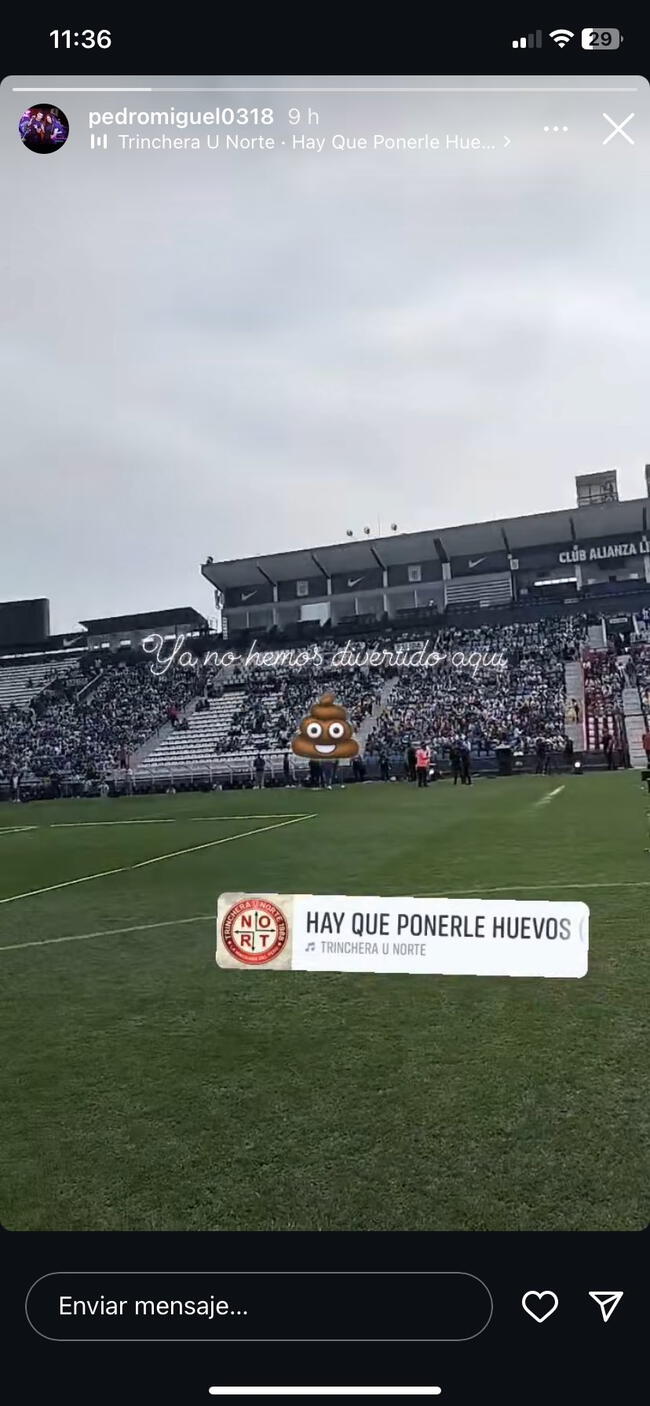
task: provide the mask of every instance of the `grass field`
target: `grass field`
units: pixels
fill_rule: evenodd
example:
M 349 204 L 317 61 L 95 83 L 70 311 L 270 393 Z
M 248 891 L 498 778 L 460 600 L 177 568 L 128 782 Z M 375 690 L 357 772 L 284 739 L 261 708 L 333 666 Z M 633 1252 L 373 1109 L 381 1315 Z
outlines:
M 0 809 L 0 1100 L 2 1105 L 0 1220 L 12 1229 L 636 1229 L 648 1222 L 648 1000 L 650 996 L 650 868 L 646 804 L 638 772 L 482 781 L 470 788 L 373 784 L 329 792 L 276 791 L 3 805 Z M 306 974 L 219 970 L 214 962 L 216 894 L 225 889 L 386 894 L 498 892 L 506 897 L 581 898 L 592 908 L 590 972 L 582 981 Z

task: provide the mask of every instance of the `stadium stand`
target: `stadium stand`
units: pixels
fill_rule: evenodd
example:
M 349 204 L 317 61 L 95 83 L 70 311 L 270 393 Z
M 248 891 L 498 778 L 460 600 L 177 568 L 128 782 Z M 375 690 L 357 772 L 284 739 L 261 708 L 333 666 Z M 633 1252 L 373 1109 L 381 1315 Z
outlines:
M 52 678 L 53 665 L 41 661 L 37 680 L 46 686 L 22 708 L 14 702 L 0 713 L 0 777 L 6 782 L 16 769 L 25 781 L 54 779 L 66 793 L 77 785 L 109 779 L 119 790 L 127 778 L 137 788 L 165 789 L 180 784 L 251 785 L 254 759 L 260 751 L 266 760 L 266 780 L 286 781 L 285 759 L 294 730 L 317 696 L 329 688 L 344 704 L 364 752 L 368 776 L 404 773 L 404 756 L 409 743 L 427 742 L 441 765 L 447 761 L 451 744 L 459 735 L 466 739 L 476 765 L 495 771 L 495 748 L 506 743 L 531 767 L 540 738 L 557 760 L 578 714 L 575 736 L 580 739 L 585 721 L 587 753 L 603 764 L 602 740 L 605 729 L 613 734 L 620 759 L 625 760 L 626 740 L 622 673 L 613 641 L 598 651 L 590 647 L 594 625 L 585 613 L 515 622 L 443 629 L 427 643 L 445 658 L 432 668 L 398 668 L 388 658 L 378 666 L 333 668 L 327 663 L 335 644 L 319 647 L 325 663 L 292 670 L 288 665 L 269 668 L 190 669 L 174 666 L 156 677 L 150 661 L 135 651 L 120 660 L 97 652 L 68 663 L 68 677 Z M 412 631 L 383 631 L 354 641 L 354 659 L 395 652 L 399 645 L 408 656 L 426 643 Z M 633 657 L 640 697 L 646 697 L 650 683 L 650 648 L 637 646 Z M 579 717 L 581 688 L 567 694 L 566 681 L 577 676 L 584 685 L 584 720 Z M 308 764 L 290 756 L 290 779 L 304 780 Z
M 646 722 L 650 723 L 650 646 L 646 646 L 639 650 L 635 658 L 636 677 Z
M 27 778 L 55 777 L 79 780 L 99 778 L 122 766 L 126 768 L 131 753 L 180 712 L 197 690 L 196 678 L 180 670 L 171 671 L 160 678 L 153 678 L 147 661 L 132 663 L 96 660 L 99 669 L 88 678 L 81 673 L 76 679 L 52 680 L 50 687 L 26 711 L 13 703 L 0 717 L 0 774 L 6 779 L 14 769 Z
M 54 663 L 51 657 L 22 663 L 2 663 L 0 670 L 0 710 L 12 704 L 23 709 L 44 689 L 56 679 L 68 676 L 78 667 L 78 658 L 57 658 Z
M 216 757 L 225 738 L 229 737 L 233 716 L 243 699 L 243 691 L 232 689 L 223 695 L 194 700 L 179 719 L 175 726 L 170 722 L 155 738 L 152 747 L 143 749 L 142 753 L 134 759 L 136 773 L 141 777 L 146 775 L 154 785 L 160 779 L 169 781 L 182 775 L 211 775 Z
M 499 742 L 510 741 L 528 757 L 541 733 L 552 751 L 562 748 L 565 734 L 564 661 L 576 659 L 585 633 L 586 617 L 573 618 L 463 630 L 456 628 L 438 634 L 435 648 L 457 660 L 459 652 L 484 662 L 480 670 L 461 669 L 448 662 L 432 669 L 398 669 L 388 661 L 379 667 L 339 668 L 304 668 L 298 673 L 286 668 L 240 670 L 219 698 L 188 708 L 181 726 L 167 730 L 156 745 L 137 758 L 136 775 L 154 784 L 190 776 L 250 780 L 256 753 L 264 754 L 268 775 L 281 776 L 285 754 L 298 722 L 319 693 L 329 688 L 343 700 L 369 761 L 379 762 L 387 753 L 396 767 L 409 741 L 422 733 L 444 758 L 455 734 L 465 733 L 476 756 L 490 756 Z M 372 650 L 375 658 L 399 645 L 409 654 L 425 643 L 407 632 L 384 633 L 354 642 L 354 658 L 361 659 Z M 292 760 L 292 768 L 299 776 L 307 766 Z M 503 660 L 505 667 L 489 668 L 490 662 Z
M 601 748 L 603 735 L 607 733 L 613 736 L 617 749 L 624 749 L 625 741 L 623 714 L 623 673 L 619 666 L 616 651 L 609 650 L 590 651 L 583 661 L 585 696 L 585 719 L 587 746 L 588 751 L 597 751 Z
M 434 672 L 405 670 L 400 673 L 389 704 L 369 736 L 367 751 L 378 755 L 386 751 L 391 759 L 400 758 L 409 744 L 426 740 L 439 756 L 446 756 L 455 737 L 463 736 L 476 756 L 492 754 L 496 745 L 508 742 L 528 755 L 541 735 L 555 751 L 562 748 L 565 732 L 564 661 L 577 655 L 586 624 L 583 616 L 566 619 L 463 630 L 456 629 L 440 632 L 436 646 L 448 657 Z M 456 667 L 453 662 L 460 654 L 466 660 L 478 658 L 485 662 L 475 667 Z
M 265 758 L 269 775 L 282 775 L 284 756 L 298 723 L 316 697 L 328 688 L 344 698 L 350 720 L 357 733 L 376 705 L 384 679 L 361 671 L 356 674 L 350 669 L 303 670 L 297 675 L 287 667 L 272 670 L 258 669 L 240 671 L 235 683 L 216 698 L 207 698 L 208 708 L 200 707 L 200 699 L 187 714 L 187 729 L 169 731 L 156 747 L 137 762 L 136 773 L 154 783 L 159 778 L 206 774 L 212 780 L 251 778 L 255 755 L 261 751 Z M 296 760 L 292 767 L 299 775 L 307 771 L 307 765 Z
M 219 636 L 192 606 L 83 621 L 73 657 L 60 654 L 68 638 L 51 636 L 38 656 L 26 640 L 0 656 L 0 790 L 6 795 L 8 777 L 18 771 L 27 790 L 44 795 L 51 778 L 67 792 L 100 781 L 161 789 L 179 784 L 250 785 L 258 751 L 265 757 L 267 778 L 286 782 L 290 738 L 318 695 L 329 689 L 343 702 L 363 750 L 368 776 L 402 774 L 407 744 L 426 742 L 442 764 L 459 736 L 466 740 L 476 764 L 496 772 L 495 750 L 506 743 L 529 768 L 541 753 L 585 751 L 585 762 L 604 765 L 603 736 L 613 737 L 620 762 L 640 766 L 639 737 L 650 710 L 650 507 L 647 498 L 399 535 L 237 560 L 204 562 L 201 573 L 214 588 L 221 619 Z M 397 668 L 391 660 L 339 668 L 331 659 L 348 638 L 357 650 L 413 650 L 425 641 L 446 657 L 433 668 Z M 242 656 L 249 650 L 317 649 L 322 661 L 297 668 L 281 661 L 251 667 L 202 665 L 215 649 Z M 146 657 L 150 630 L 179 660 L 160 673 Z M 307 765 L 291 757 L 291 776 L 302 781 Z M 196 653 L 192 667 L 183 666 L 183 650 Z

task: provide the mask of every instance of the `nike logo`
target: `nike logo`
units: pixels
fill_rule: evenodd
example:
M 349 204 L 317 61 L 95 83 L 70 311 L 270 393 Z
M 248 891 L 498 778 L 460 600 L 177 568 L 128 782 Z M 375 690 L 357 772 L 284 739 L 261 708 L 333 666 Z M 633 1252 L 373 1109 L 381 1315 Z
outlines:
M 352 588 L 360 583 L 365 577 L 361 576 L 357 578 L 348 578 L 347 582 L 348 588 Z
M 476 559 L 469 559 L 468 564 L 469 569 L 471 569 L 478 565 L 482 563 L 486 558 L 484 555 L 483 557 Z
M 241 597 L 242 602 L 246 602 L 254 596 L 257 592 L 257 589 L 247 593 L 242 592 Z
M 64 638 L 62 642 L 64 648 L 67 648 L 81 641 L 84 637 L 78 636 L 80 637 Z

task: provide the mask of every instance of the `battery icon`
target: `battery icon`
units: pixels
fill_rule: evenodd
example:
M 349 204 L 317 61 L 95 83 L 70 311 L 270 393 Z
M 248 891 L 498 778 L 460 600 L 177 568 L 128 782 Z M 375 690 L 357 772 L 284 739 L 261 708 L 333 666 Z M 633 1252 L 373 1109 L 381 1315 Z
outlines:
M 614 51 L 620 48 L 623 38 L 619 28 L 600 28 L 591 27 L 581 29 L 581 45 L 584 50 Z

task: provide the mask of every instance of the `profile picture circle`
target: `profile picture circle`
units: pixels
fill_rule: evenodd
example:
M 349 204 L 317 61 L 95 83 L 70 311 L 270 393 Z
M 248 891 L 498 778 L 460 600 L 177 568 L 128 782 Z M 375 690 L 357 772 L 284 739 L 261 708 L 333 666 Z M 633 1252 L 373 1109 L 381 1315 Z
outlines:
M 22 113 L 18 126 L 20 136 L 24 146 L 34 152 L 46 154 L 59 150 L 66 143 L 69 133 L 69 125 L 67 117 L 59 107 L 46 103 L 39 103 L 31 106 Z

